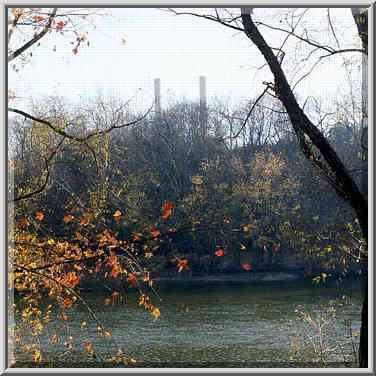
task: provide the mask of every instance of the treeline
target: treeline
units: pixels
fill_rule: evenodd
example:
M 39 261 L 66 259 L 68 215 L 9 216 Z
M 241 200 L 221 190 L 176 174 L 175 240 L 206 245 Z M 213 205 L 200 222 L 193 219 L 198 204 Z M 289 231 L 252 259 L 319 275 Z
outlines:
M 200 109 L 198 104 L 185 101 L 172 105 L 158 117 L 151 114 L 131 127 L 121 127 L 139 115 L 130 112 L 127 104 L 115 99 L 105 102 L 99 99 L 90 105 L 73 108 L 52 97 L 46 104 L 34 108 L 36 118 L 48 120 L 55 127 L 18 117 L 12 120 L 10 128 L 9 161 L 10 180 L 9 197 L 14 199 L 15 232 L 29 233 L 31 239 L 48 237 L 90 248 L 100 248 L 99 234 L 114 234 L 118 242 L 114 250 L 120 253 L 119 244 L 127 244 L 155 275 L 174 271 L 180 264 L 182 272 L 201 273 L 293 269 L 312 275 L 323 272 L 339 276 L 357 272 L 357 263 L 359 231 L 356 219 L 348 206 L 340 200 L 328 185 L 300 154 L 286 114 L 282 110 L 264 101 L 249 114 L 252 103 L 234 109 L 221 102 L 208 108 L 206 124 L 200 124 Z M 346 119 L 337 119 L 325 130 L 330 141 L 346 161 L 348 167 L 359 180 L 361 172 L 360 133 L 359 125 Z M 114 127 L 112 131 L 79 143 L 73 138 Z M 56 129 L 72 135 L 70 139 L 60 135 Z M 16 199 L 38 191 L 27 199 Z

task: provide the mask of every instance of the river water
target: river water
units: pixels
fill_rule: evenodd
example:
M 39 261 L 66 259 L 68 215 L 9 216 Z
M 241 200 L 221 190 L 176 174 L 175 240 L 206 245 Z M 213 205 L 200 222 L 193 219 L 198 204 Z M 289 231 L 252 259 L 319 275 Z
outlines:
M 357 344 L 359 339 L 361 296 L 361 286 L 359 282 L 347 282 L 341 285 L 313 286 L 310 281 L 271 282 L 257 283 L 233 283 L 225 282 L 195 283 L 187 281 L 178 281 L 156 286 L 162 301 L 150 294 L 152 302 L 161 310 L 158 321 L 147 311 L 138 305 L 138 295 L 134 292 L 124 295 L 121 304 L 116 299 L 115 306 L 103 304 L 106 298 L 111 298 L 111 293 L 86 293 L 85 299 L 94 310 L 111 335 L 105 338 L 99 338 L 97 326 L 82 305 L 78 305 L 68 312 L 69 327 L 62 326 L 62 320 L 56 319 L 55 324 L 50 324 L 46 337 L 39 338 L 44 359 L 49 359 L 49 367 L 107 367 L 120 366 L 115 359 L 110 363 L 101 363 L 113 357 L 120 348 L 127 359 L 136 359 L 130 366 L 152 368 L 169 367 L 201 367 L 271 368 L 296 367 L 355 367 Z M 97 356 L 83 361 L 84 339 L 89 339 Z M 30 366 L 29 362 L 22 363 L 26 356 L 24 352 L 16 351 L 17 367 Z M 57 332 L 57 344 L 51 344 L 48 338 Z M 71 350 L 64 349 L 64 342 L 70 342 L 73 346 Z M 88 323 L 82 328 L 82 322 Z M 320 318 L 322 326 L 320 335 Z

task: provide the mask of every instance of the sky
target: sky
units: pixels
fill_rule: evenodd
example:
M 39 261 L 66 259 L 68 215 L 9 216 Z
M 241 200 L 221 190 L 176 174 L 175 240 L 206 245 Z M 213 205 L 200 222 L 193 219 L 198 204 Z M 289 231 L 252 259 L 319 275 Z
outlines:
M 84 24 L 83 29 L 88 31 L 89 47 L 79 48 L 77 55 L 72 54 L 71 36 L 52 33 L 41 41 L 41 46 L 33 50 L 33 57 L 17 73 L 10 68 L 9 73 L 9 89 L 15 92 L 14 106 L 41 100 L 48 95 L 62 96 L 73 102 L 84 101 L 89 98 L 114 96 L 127 100 L 131 98 L 132 106 L 137 109 L 148 108 L 153 102 L 153 79 L 161 78 L 162 107 L 166 108 L 170 103 L 185 98 L 195 101 L 199 99 L 199 76 L 205 76 L 207 81 L 208 105 L 219 99 L 233 104 L 245 102 L 259 95 L 264 89 L 262 82 L 271 79 L 271 75 L 267 68 L 259 69 L 264 63 L 262 56 L 243 34 L 209 21 L 188 16 L 175 16 L 163 10 L 142 8 L 105 9 L 106 16 L 95 18 L 95 26 Z M 336 60 L 325 64 L 299 85 L 298 91 L 303 98 L 307 94 L 327 97 L 348 91 L 345 74 Z M 353 41 L 356 30 L 352 22 L 350 9 L 333 9 L 332 15 L 340 25 L 347 25 L 342 31 L 341 38 Z M 279 21 L 270 8 L 255 12 L 255 18 L 266 16 L 277 26 Z M 316 17 L 313 9 L 309 27 L 321 29 L 321 17 Z M 294 62 L 292 57 L 291 64 L 285 69 L 294 71 Z M 270 43 L 278 44 L 271 35 Z M 299 75 L 305 73 L 303 67 L 301 72 L 294 72 Z M 322 36 L 324 40 L 328 31 L 324 31 Z

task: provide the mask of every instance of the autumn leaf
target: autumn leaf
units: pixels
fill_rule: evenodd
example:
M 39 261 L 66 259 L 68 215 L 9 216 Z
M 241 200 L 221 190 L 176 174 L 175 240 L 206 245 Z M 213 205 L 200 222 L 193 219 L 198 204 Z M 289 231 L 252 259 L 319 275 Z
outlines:
M 162 206 L 161 211 L 164 211 L 169 210 L 173 208 L 173 203 L 169 202 L 167 202 Z
M 127 280 L 128 280 L 133 284 L 135 284 L 137 281 L 134 275 L 133 274 L 129 274 Z
M 249 227 L 247 226 L 243 226 L 243 230 L 244 232 L 248 232 L 249 231 Z
M 171 215 L 172 211 L 169 209 L 170 210 L 166 210 L 164 214 L 162 215 L 162 219 L 166 219 L 167 218 Z
M 144 235 L 141 233 L 135 233 L 134 236 L 134 240 L 136 241 L 140 239 L 142 239 L 140 238 Z
M 148 253 L 145 253 L 145 258 L 149 258 L 153 257 L 153 253 L 149 252 L 146 252 Z
M 29 224 L 29 223 L 26 218 L 21 218 L 19 221 L 19 225 L 24 228 L 30 225 Z
M 223 249 L 218 249 L 220 250 L 215 251 L 215 255 L 220 257 L 221 256 L 225 255 L 224 254 L 224 253 Z
M 78 51 L 77 47 L 73 49 L 72 52 L 75 56 L 78 52 Z
M 111 299 L 110 298 L 106 298 L 104 301 L 104 302 L 106 306 L 110 305 L 111 301 Z
M 39 212 L 37 212 L 37 214 L 35 218 L 36 219 L 40 221 L 42 221 L 44 217 L 43 213 Z
M 278 243 L 274 245 L 274 251 L 276 252 L 280 251 L 280 243 Z
M 82 220 L 80 222 L 80 226 L 84 226 L 88 225 L 89 221 L 93 218 L 93 215 L 90 213 L 84 213 Z
M 250 264 L 242 264 L 243 269 L 248 270 L 250 270 L 251 266 Z
M 178 263 L 178 271 L 179 273 L 185 268 L 183 267 L 187 267 L 187 261 L 188 263 L 187 259 L 181 259 L 183 260 L 179 260 Z
M 67 223 L 74 219 L 74 216 L 70 215 L 63 217 L 63 221 L 66 223 Z
M 241 251 L 242 249 L 243 251 L 246 250 L 246 246 L 242 244 L 240 244 Z
M 158 231 L 153 231 L 149 233 L 154 237 L 156 237 L 160 235 L 160 232 Z
M 152 312 L 153 317 L 154 315 L 154 319 L 155 321 L 158 320 L 158 319 L 160 315 L 160 310 L 157 308 L 155 308 Z
M 121 42 L 123 45 L 126 44 L 126 39 L 122 38 L 121 41 Z
M 62 306 L 65 308 L 69 308 L 71 307 L 73 303 L 72 302 L 69 298 L 70 297 L 65 297 L 65 299 L 63 301 Z
M 12 100 L 16 98 L 16 96 L 14 92 L 12 91 L 8 91 L 8 100 Z
M 118 209 L 113 215 L 113 216 L 115 220 L 116 221 L 120 220 L 122 218 L 122 214 Z

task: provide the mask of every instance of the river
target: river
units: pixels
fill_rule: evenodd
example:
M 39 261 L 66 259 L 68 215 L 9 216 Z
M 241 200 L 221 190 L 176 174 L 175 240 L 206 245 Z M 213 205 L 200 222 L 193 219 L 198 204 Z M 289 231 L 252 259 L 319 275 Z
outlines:
M 175 281 L 156 285 L 162 301 L 150 294 L 152 302 L 159 308 L 161 314 L 158 320 L 143 308 L 138 306 L 138 296 L 134 291 L 123 296 L 123 302 L 105 305 L 105 298 L 111 298 L 111 294 L 87 292 L 83 296 L 112 335 L 99 339 L 97 326 L 82 305 L 76 305 L 68 314 L 69 326 L 64 328 L 64 321 L 58 319 L 50 325 L 45 337 L 41 336 L 40 341 L 43 357 L 50 360 L 49 367 L 105 367 L 120 366 L 113 357 L 120 348 L 123 353 L 119 358 L 126 356 L 128 360 L 133 359 L 131 366 L 148 368 L 177 367 L 253 368 L 314 367 L 356 367 L 354 362 L 359 339 L 361 296 L 361 286 L 359 282 L 348 281 L 339 287 L 335 283 L 325 287 L 315 286 L 309 281 L 270 282 L 256 283 L 233 283 L 225 282 L 195 283 L 188 281 Z M 85 339 L 89 339 L 97 358 L 88 357 L 87 361 L 82 360 Z M 25 352 L 16 351 L 17 367 L 31 366 L 29 362 L 23 363 Z M 317 324 L 321 313 L 322 317 L 321 341 L 322 345 L 320 350 L 320 328 Z M 47 339 L 57 332 L 57 345 Z M 72 342 L 72 350 L 64 349 L 64 342 Z M 107 360 L 112 357 L 113 362 L 103 364 L 100 360 Z M 22 343 L 29 341 L 23 337 Z

